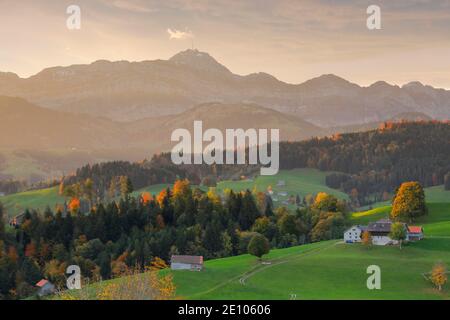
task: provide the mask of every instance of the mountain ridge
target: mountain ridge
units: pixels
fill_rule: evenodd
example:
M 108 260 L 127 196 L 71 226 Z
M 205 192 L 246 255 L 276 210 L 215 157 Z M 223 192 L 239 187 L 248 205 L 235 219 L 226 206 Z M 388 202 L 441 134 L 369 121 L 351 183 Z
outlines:
M 369 86 L 364 87 L 332 74 L 326 74 L 298 84 L 286 83 L 269 74 L 262 72 L 245 75 L 235 74 L 207 53 L 189 49 L 179 53 L 167 60 L 158 60 L 135 62 L 98 60 L 90 64 L 81 64 L 64 67 L 47 68 L 28 78 L 21 78 L 12 73 L 0 73 L 0 95 L 17 96 L 43 107 L 78 114 L 86 114 L 97 117 L 101 116 L 116 121 L 130 122 L 144 118 L 180 114 L 200 104 L 214 102 L 255 104 L 301 118 L 318 126 L 327 127 L 345 126 L 384 121 L 403 113 L 414 112 L 423 113 L 434 119 L 450 119 L 450 91 L 439 89 L 413 81 L 402 86 L 392 85 L 380 80 Z

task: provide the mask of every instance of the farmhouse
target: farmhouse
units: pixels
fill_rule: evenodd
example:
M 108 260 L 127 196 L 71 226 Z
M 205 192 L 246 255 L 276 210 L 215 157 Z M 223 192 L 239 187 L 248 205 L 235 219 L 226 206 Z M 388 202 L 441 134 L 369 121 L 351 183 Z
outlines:
M 366 226 L 357 225 L 352 227 L 344 232 L 344 241 L 347 243 L 352 243 L 361 242 L 362 233 L 367 230 L 370 234 L 372 239 L 372 244 L 377 245 L 391 245 L 396 244 L 399 242 L 390 238 L 391 227 L 393 222 L 388 219 L 382 219 L 375 222 L 370 223 Z M 419 226 L 408 226 L 407 224 L 403 224 L 406 232 L 406 241 L 415 241 L 422 240 L 424 236 L 423 228 Z
M 424 237 L 423 228 L 420 226 L 408 226 L 408 237 L 409 241 L 418 241 L 423 239 Z
M 174 270 L 182 270 L 201 271 L 203 268 L 203 256 L 197 256 L 177 255 L 173 255 L 171 258 L 171 269 Z
M 384 245 L 393 244 L 392 240 L 389 236 L 389 235 L 391 231 L 392 222 L 391 221 L 386 219 L 383 219 L 376 222 L 370 222 L 367 229 L 371 235 L 372 239 L 372 243 L 375 245 Z
M 41 279 L 35 286 L 39 288 L 37 294 L 42 297 L 43 296 L 49 295 L 55 293 L 56 290 L 54 285 L 52 283 L 45 279 Z
M 344 232 L 344 241 L 347 243 L 361 242 L 362 233 L 368 228 L 365 226 L 357 225 L 355 226 L 354 226 Z

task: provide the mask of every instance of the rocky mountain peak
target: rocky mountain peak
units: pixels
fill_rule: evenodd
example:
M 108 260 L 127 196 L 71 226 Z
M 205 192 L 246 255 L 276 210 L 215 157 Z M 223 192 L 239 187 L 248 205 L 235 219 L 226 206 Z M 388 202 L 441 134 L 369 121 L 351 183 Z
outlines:
M 206 52 L 202 52 L 196 49 L 188 49 L 177 54 L 168 60 L 179 65 L 183 65 L 191 67 L 197 69 L 210 72 L 222 72 L 231 73 L 226 67 L 221 64 L 210 55 Z

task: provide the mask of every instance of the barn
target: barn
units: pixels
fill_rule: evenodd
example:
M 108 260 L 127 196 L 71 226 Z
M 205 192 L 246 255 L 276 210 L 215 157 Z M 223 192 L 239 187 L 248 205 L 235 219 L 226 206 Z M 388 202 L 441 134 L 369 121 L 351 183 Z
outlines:
M 203 256 L 199 256 L 177 255 L 173 255 L 171 258 L 171 269 L 174 270 L 180 270 L 201 271 L 203 268 Z
M 56 292 L 56 288 L 55 287 L 52 283 L 45 279 L 41 279 L 36 285 L 36 286 L 38 289 L 37 295 L 38 294 L 40 297 L 50 295 Z

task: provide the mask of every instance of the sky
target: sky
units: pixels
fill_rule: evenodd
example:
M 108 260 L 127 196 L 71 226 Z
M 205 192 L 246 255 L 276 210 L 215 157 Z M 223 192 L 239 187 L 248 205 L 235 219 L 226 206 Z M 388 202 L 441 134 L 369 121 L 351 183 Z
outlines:
M 450 89 L 450 0 L 393 0 L 382 1 L 342 0 L 117 0 L 0 0 L 0 71 L 17 73 L 20 77 L 28 77 L 48 67 L 90 63 L 99 59 L 135 61 L 165 59 L 192 46 L 211 55 L 233 72 L 242 75 L 257 72 L 267 72 L 285 82 L 299 83 L 320 75 L 332 73 L 364 86 L 382 80 L 399 86 L 414 80 L 437 87 Z M 368 5 L 378 5 L 381 10 L 381 30 L 369 30 L 366 25 Z M 81 29 L 70 31 L 65 23 L 69 16 L 66 11 L 71 4 L 81 8 Z

